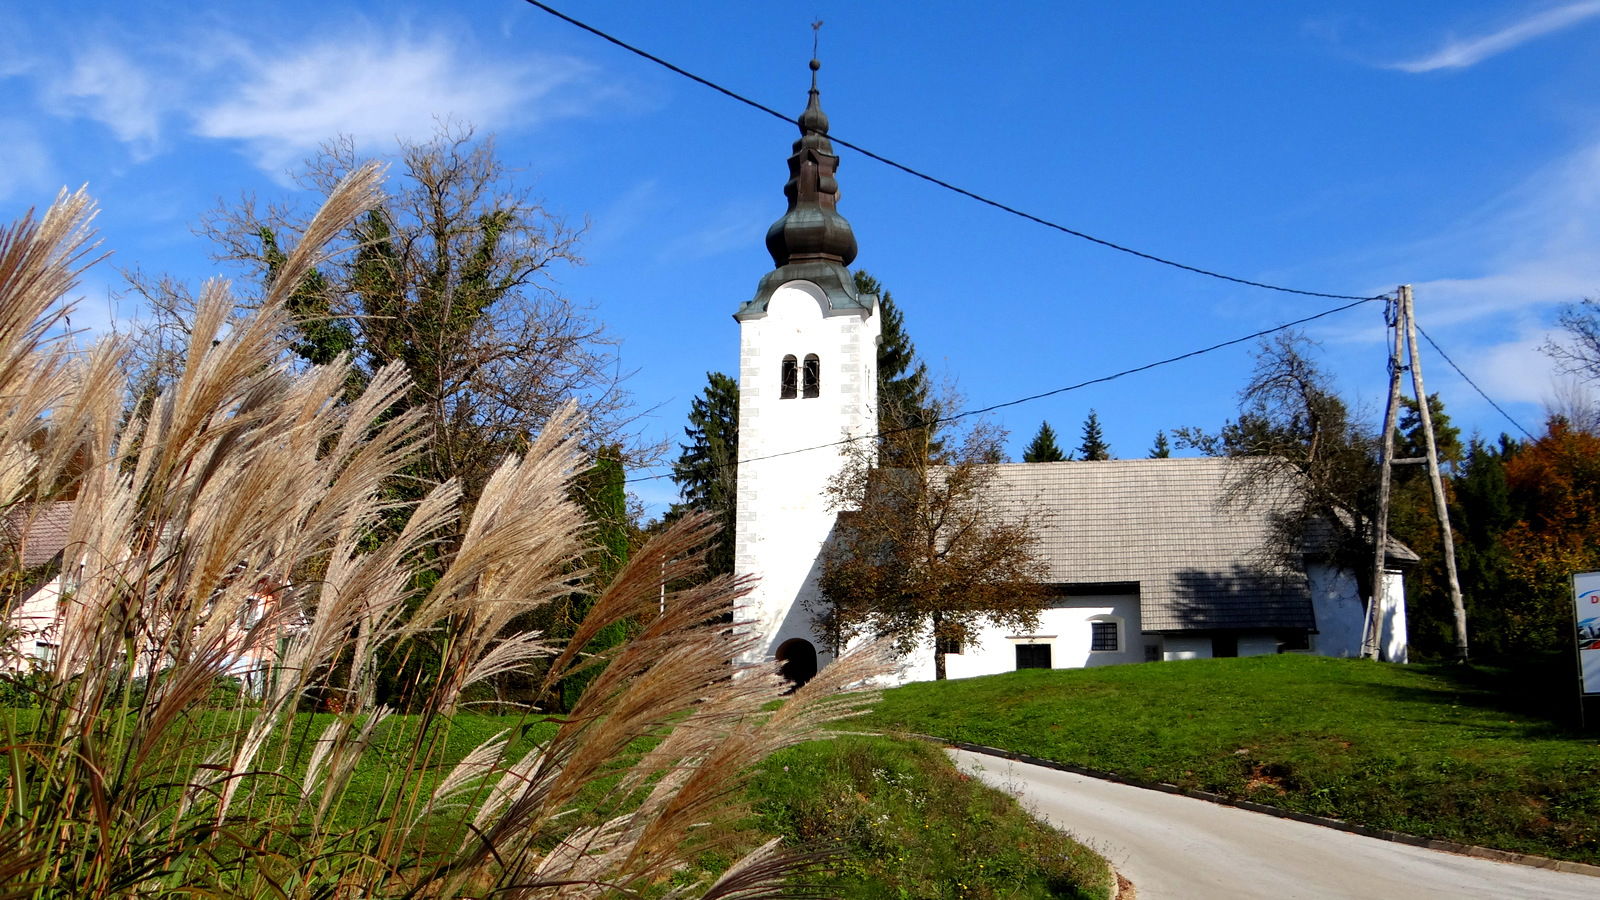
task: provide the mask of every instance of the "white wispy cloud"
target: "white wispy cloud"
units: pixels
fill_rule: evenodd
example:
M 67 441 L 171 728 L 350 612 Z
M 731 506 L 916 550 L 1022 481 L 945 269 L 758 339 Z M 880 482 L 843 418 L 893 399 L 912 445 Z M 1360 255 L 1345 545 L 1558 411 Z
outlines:
M 1550 338 L 1548 331 L 1535 325 L 1524 328 L 1511 339 L 1475 349 L 1469 361 L 1457 360 L 1458 364 L 1469 369 L 1475 381 L 1491 396 L 1502 402 L 1519 402 L 1543 404 L 1549 400 L 1556 375 L 1554 363 L 1540 351 Z M 1523 422 L 1530 428 L 1540 423 Z
M 1427 268 L 1460 270 L 1470 264 L 1472 274 L 1443 274 L 1417 283 L 1418 294 L 1429 297 L 1430 318 L 1442 324 L 1471 321 L 1495 314 L 1534 313 L 1600 293 L 1600 189 L 1600 137 L 1548 165 L 1481 209 L 1468 224 L 1419 246 L 1416 258 Z
M 277 175 L 334 135 L 350 135 L 361 146 L 387 145 L 397 138 L 422 138 L 431 134 L 440 118 L 473 123 L 487 130 L 534 124 L 549 118 L 580 113 L 583 104 L 557 94 L 560 89 L 581 84 L 591 68 L 575 59 L 546 56 L 534 63 L 484 59 L 442 37 L 419 40 L 373 34 L 365 40 L 331 40 L 311 46 L 295 45 L 283 52 L 252 55 L 239 61 L 242 78 L 219 98 L 201 108 L 195 118 L 195 131 L 201 136 L 242 142 L 248 155 L 262 169 Z
M 1537 431 L 1558 375 L 1554 362 L 1540 348 L 1560 333 L 1553 325 L 1557 309 L 1587 297 L 1600 296 L 1600 135 L 1537 170 L 1453 226 L 1405 246 L 1386 248 L 1370 267 L 1413 282 L 1419 322 L 1480 388 L 1518 418 L 1521 425 Z M 1367 359 L 1384 336 L 1370 312 L 1322 324 L 1312 332 L 1343 357 Z M 1425 348 L 1430 388 L 1443 392 L 1451 405 L 1493 429 L 1516 430 Z M 1376 281 L 1371 287 L 1384 291 L 1395 282 Z
M 1444 69 L 1465 68 L 1539 38 L 1568 28 L 1600 15 L 1600 0 L 1581 0 L 1546 9 L 1487 34 L 1449 40 L 1440 48 L 1420 58 L 1393 63 L 1388 67 L 1411 73 L 1421 73 Z
M 62 73 L 45 85 L 44 100 L 59 111 L 100 122 L 125 144 L 136 159 L 144 159 L 156 152 L 164 116 L 178 100 L 173 87 L 160 85 L 151 68 L 108 44 L 95 42 L 80 49 Z
M 12 61 L 0 71 L 35 80 L 40 111 L 60 117 L 89 119 L 103 124 L 135 160 L 144 160 L 186 137 L 230 142 L 259 168 L 278 178 L 325 142 L 340 135 L 352 137 L 363 151 L 392 151 L 394 140 L 429 138 L 441 120 L 469 123 L 485 131 L 524 129 L 557 118 L 589 114 L 624 96 L 601 78 L 599 69 L 574 57 L 548 52 L 514 55 L 488 52 L 469 34 L 440 29 L 414 36 L 405 25 L 378 25 L 356 20 L 291 35 L 249 35 L 214 29 L 145 40 L 93 37 L 78 41 L 59 64 L 43 65 L 36 56 Z

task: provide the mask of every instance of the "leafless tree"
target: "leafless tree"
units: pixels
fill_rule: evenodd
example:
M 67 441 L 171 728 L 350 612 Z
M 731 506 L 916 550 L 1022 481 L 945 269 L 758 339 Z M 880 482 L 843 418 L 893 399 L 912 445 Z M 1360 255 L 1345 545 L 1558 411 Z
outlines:
M 1302 334 L 1290 330 L 1262 340 L 1251 379 L 1240 395 L 1240 415 L 1213 433 L 1190 427 L 1176 431 L 1178 443 L 1210 455 L 1253 458 L 1257 464 L 1239 466 L 1224 488 L 1223 504 L 1257 506 L 1273 510 L 1276 523 L 1273 546 L 1263 548 L 1264 563 L 1295 566 L 1309 547 L 1358 573 L 1370 570 L 1371 533 L 1377 486 L 1375 438 L 1350 412 L 1314 359 L 1315 344 Z
M 1566 340 L 1547 340 L 1541 349 L 1554 360 L 1561 371 L 1578 376 L 1587 381 L 1600 381 L 1600 300 L 1590 298 L 1565 307 L 1559 315 L 1558 323 L 1566 333 Z

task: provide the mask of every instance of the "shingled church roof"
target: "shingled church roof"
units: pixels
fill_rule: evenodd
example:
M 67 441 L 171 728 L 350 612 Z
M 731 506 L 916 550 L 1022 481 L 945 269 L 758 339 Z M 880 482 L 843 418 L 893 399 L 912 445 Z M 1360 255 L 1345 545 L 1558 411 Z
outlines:
M 1260 462 L 1247 459 L 1199 458 L 1009 464 L 998 466 L 992 490 L 1007 501 L 1041 513 L 1041 550 L 1054 584 L 1081 587 L 1137 583 L 1144 631 L 1315 628 L 1305 566 L 1281 564 L 1270 551 L 1275 512 L 1285 509 L 1289 485 L 1258 494 L 1251 502 L 1220 503 L 1229 476 Z M 1403 563 L 1417 559 L 1409 549 L 1391 541 L 1390 558 Z

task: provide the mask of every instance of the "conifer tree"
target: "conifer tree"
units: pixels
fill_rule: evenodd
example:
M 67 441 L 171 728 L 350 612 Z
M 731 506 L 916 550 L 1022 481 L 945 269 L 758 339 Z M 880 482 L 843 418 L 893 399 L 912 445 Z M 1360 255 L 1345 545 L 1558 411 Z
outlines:
M 1149 458 L 1170 458 L 1171 454 L 1171 449 L 1169 440 L 1164 430 L 1158 430 L 1155 440 L 1149 453 Z
M 1035 437 L 1023 454 L 1023 461 L 1030 463 L 1064 461 L 1066 457 L 1057 444 L 1055 433 L 1047 421 L 1043 421 Z
M 859 270 L 854 273 L 855 285 L 860 293 L 878 295 L 881 334 L 877 352 L 879 431 L 886 436 L 880 441 L 879 464 L 884 467 L 903 468 L 912 462 L 908 457 L 927 453 L 937 456 L 941 450 L 939 441 L 935 435 L 937 414 L 932 398 L 926 364 L 917 358 L 915 348 L 904 327 L 904 315 L 895 303 L 891 294 L 878 280 L 866 272 Z
M 1112 459 L 1111 449 L 1104 439 L 1100 423 L 1096 411 L 1091 409 L 1082 426 L 1082 442 L 1077 452 L 1078 458 L 1091 461 L 1100 461 Z
M 732 573 L 737 479 L 739 386 L 735 379 L 721 372 L 707 372 L 708 385 L 693 401 L 685 433 L 690 442 L 680 445 L 681 454 L 673 466 L 671 478 L 679 487 L 684 502 L 668 515 L 673 518 L 693 508 L 713 512 L 722 529 L 706 559 L 706 575 L 719 575 Z
M 1510 639 L 1514 630 L 1509 625 L 1520 597 L 1509 586 L 1510 557 L 1503 538 L 1520 517 L 1507 483 L 1506 463 L 1515 457 L 1521 445 L 1507 434 L 1501 434 L 1497 445 L 1475 437 L 1470 440 L 1457 477 L 1451 480 L 1455 501 L 1451 509 L 1453 519 L 1458 519 L 1458 550 L 1461 587 L 1471 622 L 1474 655 L 1505 658 L 1514 649 Z

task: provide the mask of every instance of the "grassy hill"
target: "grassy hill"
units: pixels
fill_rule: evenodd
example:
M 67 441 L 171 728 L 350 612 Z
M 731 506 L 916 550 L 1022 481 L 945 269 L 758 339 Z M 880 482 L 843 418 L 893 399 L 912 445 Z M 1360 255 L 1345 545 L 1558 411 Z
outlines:
M 1106 861 L 1072 839 L 1032 818 L 1010 797 L 956 771 L 941 749 L 925 742 L 858 736 L 809 743 L 780 752 L 763 764 L 750 789 L 756 832 L 783 836 L 790 846 L 832 852 L 832 857 L 808 883 L 824 896 L 864 900 L 903 897 L 925 900 L 1105 900 L 1115 891 Z
M 1572 680 L 1474 668 L 1404 666 L 1292 655 L 1069 670 L 1030 670 L 969 680 L 916 684 L 890 691 L 868 720 L 876 726 L 983 744 L 1152 781 L 1166 782 L 1379 828 L 1600 864 L 1600 740 L 1555 722 L 1556 710 L 1575 710 Z
M 850 900 L 902 897 L 951 900 L 1104 900 L 1112 895 L 1115 886 L 1106 861 L 1071 838 L 1031 818 L 1013 798 L 957 772 L 942 752 L 929 742 L 861 735 L 811 742 L 783 750 L 758 765 L 745 796 L 725 800 L 750 812 L 718 842 L 724 849 L 699 854 L 697 868 L 660 885 L 648 897 L 718 873 L 744 853 L 773 837 L 782 837 L 788 847 L 818 854 L 817 865 L 795 881 L 796 896 L 827 896 Z M 474 748 L 500 735 L 508 741 L 508 758 L 516 760 L 550 738 L 557 726 L 544 716 L 463 713 L 433 720 L 427 740 L 418 736 L 419 716 L 393 715 L 376 728 L 371 747 L 354 766 L 350 785 L 329 813 L 339 829 L 376 829 L 390 815 L 415 813 L 395 807 L 429 795 L 452 768 Z M 288 772 L 299 773 L 332 715 L 305 713 L 296 718 L 293 729 L 267 746 L 262 758 L 287 760 Z M 0 770 L 10 771 L 8 750 L 39 727 L 40 710 L 0 706 Z M 568 825 L 574 828 L 599 824 L 613 813 L 592 806 L 617 781 L 614 774 L 598 780 L 574 805 Z M 246 724 L 235 712 L 208 709 L 195 717 L 199 731 L 215 735 L 233 732 Z M 196 746 L 177 743 L 159 752 L 176 759 L 200 754 Z M 460 843 L 460 831 L 448 830 L 428 835 L 440 848 Z M 431 748 L 425 766 L 406 764 L 417 745 Z M 655 742 L 637 741 L 620 766 Z M 281 786 L 271 781 L 263 788 L 269 795 Z M 397 791 L 396 778 L 408 782 Z

